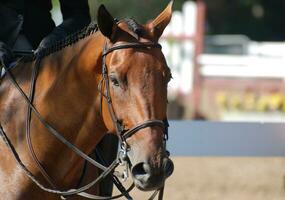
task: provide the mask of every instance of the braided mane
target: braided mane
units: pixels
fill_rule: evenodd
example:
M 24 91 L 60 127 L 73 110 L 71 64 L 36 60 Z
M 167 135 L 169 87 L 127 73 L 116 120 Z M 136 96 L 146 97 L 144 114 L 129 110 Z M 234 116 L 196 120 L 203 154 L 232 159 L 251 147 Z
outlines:
M 32 56 L 27 56 L 22 60 L 28 61 L 41 59 L 49 55 L 75 43 L 84 38 L 98 31 L 98 27 L 96 23 L 92 21 L 89 25 L 80 30 L 76 32 L 71 34 L 65 38 L 59 41 L 57 41 L 46 48 L 42 49 L 39 50 L 36 54 L 31 57 Z M 142 36 L 142 35 L 144 31 L 143 27 L 134 20 L 135 19 L 129 18 L 125 18 L 124 20 L 128 26 L 130 30 L 137 34 L 138 36 Z
M 42 59 L 42 58 L 60 50 L 79 41 L 79 40 L 83 39 L 88 36 L 98 31 L 98 27 L 96 23 L 95 22 L 91 22 L 89 25 L 80 30 L 76 32 L 71 34 L 65 38 L 52 44 L 46 48 L 42 49 L 41 49 L 33 56 L 32 60 L 38 59 Z

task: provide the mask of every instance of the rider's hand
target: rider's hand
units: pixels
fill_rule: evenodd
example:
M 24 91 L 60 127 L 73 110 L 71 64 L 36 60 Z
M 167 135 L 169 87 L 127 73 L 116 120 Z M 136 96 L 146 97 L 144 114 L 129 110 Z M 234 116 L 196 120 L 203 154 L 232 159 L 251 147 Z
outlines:
M 7 65 L 12 61 L 14 56 L 12 50 L 4 43 L 0 41 L 0 59 L 3 60 L 4 64 Z

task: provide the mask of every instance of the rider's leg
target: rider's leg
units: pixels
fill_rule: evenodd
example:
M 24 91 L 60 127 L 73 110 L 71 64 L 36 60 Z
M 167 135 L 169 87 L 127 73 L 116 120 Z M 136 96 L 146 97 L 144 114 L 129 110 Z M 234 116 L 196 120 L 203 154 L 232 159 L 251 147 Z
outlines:
M 99 155 L 96 156 L 96 160 L 102 164 L 104 164 L 103 162 L 106 162 L 107 166 L 111 164 L 116 158 L 118 147 L 118 137 L 112 134 L 108 134 L 104 136 L 104 137 L 97 146 L 95 152 L 97 149 L 97 154 L 99 151 L 100 156 L 105 160 L 103 161 L 99 158 Z M 110 176 L 108 176 L 100 182 L 99 187 L 99 191 L 100 195 L 105 196 L 110 196 L 112 195 L 113 185 L 112 177 Z

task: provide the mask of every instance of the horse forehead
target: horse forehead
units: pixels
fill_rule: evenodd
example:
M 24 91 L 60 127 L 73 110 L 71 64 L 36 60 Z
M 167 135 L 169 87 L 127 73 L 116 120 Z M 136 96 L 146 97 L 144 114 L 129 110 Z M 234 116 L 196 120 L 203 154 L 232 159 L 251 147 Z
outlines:
M 146 52 L 148 53 L 137 51 L 139 52 L 130 52 L 130 54 L 124 54 L 124 56 L 123 57 L 118 54 L 119 59 L 122 61 L 118 61 L 115 67 L 115 71 L 121 75 L 123 76 L 126 75 L 136 77 L 138 78 L 147 74 L 149 76 L 153 75 L 157 75 L 159 73 L 153 73 L 156 72 L 160 72 L 158 71 L 164 72 L 164 62 L 160 60 L 153 55 L 152 56 L 151 52 Z

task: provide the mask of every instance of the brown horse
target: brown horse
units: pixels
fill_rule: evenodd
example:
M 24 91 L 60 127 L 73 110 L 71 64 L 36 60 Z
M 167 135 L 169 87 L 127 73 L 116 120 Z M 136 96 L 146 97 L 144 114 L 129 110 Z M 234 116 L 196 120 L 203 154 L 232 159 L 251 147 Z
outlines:
M 166 113 L 167 101 L 167 84 L 172 76 L 157 42 L 171 18 L 172 8 L 171 2 L 164 11 L 155 19 L 144 25 L 139 25 L 133 20 L 115 21 L 102 5 L 98 12 L 98 26 L 92 24 L 79 33 L 39 54 L 40 62 L 36 80 L 33 104 L 43 119 L 47 122 L 65 138 L 79 148 L 84 153 L 89 154 L 107 132 L 115 134 L 118 130 L 118 123 L 130 136 L 124 139 L 127 150 L 127 155 L 131 164 L 131 172 L 135 185 L 142 190 L 154 190 L 160 188 L 166 179 L 173 172 L 173 165 L 166 153 L 164 139 L 165 135 L 163 126 L 155 121 L 167 119 Z M 52 135 L 32 111 L 30 126 L 30 132 L 33 149 L 37 158 L 58 189 L 75 188 L 80 178 L 84 161 L 65 145 Z M 26 140 L 26 119 L 28 108 L 27 103 L 19 91 L 12 83 L 10 78 L 6 75 L 1 81 L 0 90 L 0 124 L 18 153 L 21 160 L 39 181 L 49 186 L 31 155 Z M 5 143 L 0 139 L 0 199 L 14 200 L 33 199 L 59 199 L 58 195 L 42 191 L 37 185 L 33 183 L 19 167 Z M 22 90 L 28 95 L 30 88 L 31 79 L 36 61 L 26 62 L 20 62 L 10 71 Z M 102 76 L 102 65 L 106 67 L 106 76 Z

